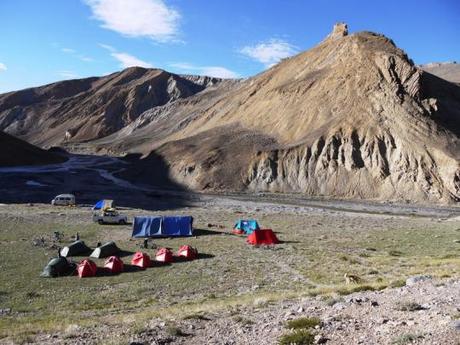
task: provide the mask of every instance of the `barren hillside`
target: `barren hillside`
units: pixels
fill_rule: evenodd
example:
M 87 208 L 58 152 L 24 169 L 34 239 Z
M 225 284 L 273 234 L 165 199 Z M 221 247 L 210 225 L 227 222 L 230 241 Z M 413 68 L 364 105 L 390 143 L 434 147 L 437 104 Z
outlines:
M 381 35 L 365 32 L 348 35 L 345 26 L 337 26 L 331 35 L 314 48 L 284 61 L 267 71 L 250 79 L 234 84 L 226 90 L 222 88 L 210 91 L 143 114 L 130 125 L 101 144 L 117 150 L 148 153 L 153 150 L 168 162 L 169 172 L 176 180 L 197 189 L 240 189 L 301 192 L 309 194 L 350 198 L 403 199 L 418 201 L 457 200 L 460 196 L 459 144 L 460 122 L 460 88 L 416 67 L 403 51 L 396 47 L 391 40 Z
M 5 133 L 0 131 L 0 167 L 8 166 L 37 165 L 59 163 L 66 161 L 66 158 L 56 153 L 43 150 Z
M 449 62 L 447 63 L 431 63 L 420 66 L 423 70 L 451 82 L 455 83 L 460 84 L 460 65 L 455 62 Z
M 32 88 L 0 95 L 0 129 L 37 145 L 44 146 L 53 146 L 68 142 L 75 142 L 96 139 L 110 134 L 122 128 L 133 121 L 145 110 L 196 94 L 211 85 L 218 83 L 220 79 L 207 77 L 191 76 L 180 76 L 157 69 L 146 69 L 138 67 L 134 67 L 103 77 L 96 77 L 83 79 L 63 81 L 40 87 Z

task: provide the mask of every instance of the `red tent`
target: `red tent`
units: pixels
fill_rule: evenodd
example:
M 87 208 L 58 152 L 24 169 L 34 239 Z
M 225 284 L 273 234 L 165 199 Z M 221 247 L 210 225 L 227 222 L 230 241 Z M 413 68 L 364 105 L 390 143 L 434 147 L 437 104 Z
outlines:
M 124 268 L 124 264 L 122 260 L 116 256 L 110 256 L 105 262 L 104 267 L 110 271 L 111 273 L 115 274 L 123 272 Z
M 155 260 L 159 262 L 168 263 L 173 262 L 173 254 L 170 249 L 165 248 L 161 248 L 157 251 Z
M 136 252 L 133 257 L 131 261 L 131 264 L 135 266 L 137 266 L 143 269 L 147 268 L 151 266 L 151 260 L 148 254 L 140 252 Z
M 180 247 L 177 255 L 180 257 L 182 257 L 189 260 L 193 260 L 197 258 L 198 256 L 198 250 L 188 245 L 184 245 Z
M 256 230 L 251 234 L 247 237 L 247 243 L 251 244 L 252 245 L 271 245 L 279 243 L 279 240 L 271 229 L 259 229 L 261 230 Z
M 93 261 L 86 259 L 79 263 L 77 269 L 78 275 L 80 278 L 87 277 L 91 277 L 95 276 L 97 272 L 97 267 L 96 265 Z

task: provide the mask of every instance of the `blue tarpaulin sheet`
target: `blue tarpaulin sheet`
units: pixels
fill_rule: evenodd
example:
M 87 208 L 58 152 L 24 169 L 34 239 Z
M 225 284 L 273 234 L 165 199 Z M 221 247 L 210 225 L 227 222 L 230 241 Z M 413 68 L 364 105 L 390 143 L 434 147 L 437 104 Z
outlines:
M 193 230 L 193 217 L 189 216 L 173 216 L 161 217 L 146 216 L 142 217 L 134 217 L 132 237 L 158 237 L 181 236 L 192 236 Z
M 132 237 L 148 237 L 161 236 L 161 224 L 162 218 L 160 217 L 145 216 L 145 217 L 134 217 Z

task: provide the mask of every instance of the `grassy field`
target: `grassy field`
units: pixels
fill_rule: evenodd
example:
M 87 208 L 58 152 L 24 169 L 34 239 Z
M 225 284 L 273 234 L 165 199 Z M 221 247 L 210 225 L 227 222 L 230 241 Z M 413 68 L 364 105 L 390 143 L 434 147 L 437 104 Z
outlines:
M 257 212 L 253 214 L 236 214 L 230 210 L 193 208 L 165 212 L 161 214 L 190 214 L 194 216 L 198 235 L 192 238 L 156 239 L 154 245 L 170 247 L 175 251 L 183 244 L 195 246 L 203 256 L 200 260 L 155 267 L 142 271 L 84 279 L 73 276 L 51 279 L 39 278 L 40 273 L 50 258 L 56 255 L 56 249 L 50 248 L 53 231 L 64 233 L 64 237 L 58 245 L 63 246 L 71 241 L 71 236 L 78 232 L 83 240 L 92 248 L 99 241 L 115 240 L 120 249 L 134 252 L 140 250 L 141 240 L 131 240 L 131 226 L 102 226 L 91 222 L 89 208 L 53 208 L 46 206 L 9 205 L 0 207 L 0 309 L 11 308 L 10 312 L 0 317 L 0 340 L 11 339 L 20 342 L 40 332 L 51 332 L 65 330 L 71 325 L 90 326 L 96 323 L 116 324 L 131 323 L 132 333 L 142 328 L 142 323 L 152 317 L 170 319 L 233 307 L 242 304 L 266 303 L 275 300 L 304 296 L 346 294 L 354 290 L 382 288 L 401 285 L 409 275 L 430 274 L 437 277 L 460 277 L 460 227 L 459 223 L 425 218 L 352 215 L 335 212 L 304 215 L 273 212 Z M 229 234 L 234 221 L 241 217 L 257 217 L 263 227 L 271 227 L 284 243 L 272 248 L 256 248 L 246 245 L 244 238 Z M 358 285 L 344 285 L 344 273 L 357 274 L 363 281 Z M 45 237 L 45 246 L 34 246 L 33 239 Z M 140 210 L 127 210 L 128 215 L 149 214 Z M 156 249 L 147 249 L 147 253 L 154 255 Z M 125 256 L 124 260 L 127 264 L 132 256 Z M 96 260 L 100 267 L 104 260 Z

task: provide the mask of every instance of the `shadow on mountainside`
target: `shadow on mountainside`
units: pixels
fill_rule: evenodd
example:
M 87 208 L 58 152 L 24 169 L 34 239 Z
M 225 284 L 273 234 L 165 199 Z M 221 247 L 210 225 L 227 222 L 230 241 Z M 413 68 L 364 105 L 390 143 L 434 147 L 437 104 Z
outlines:
M 58 194 L 70 193 L 74 194 L 78 205 L 91 207 L 100 199 L 113 199 L 119 207 L 137 208 L 154 211 L 171 210 L 190 206 L 194 196 L 186 189 L 170 180 L 168 168 L 159 156 L 155 159 L 154 164 L 150 164 L 148 169 L 138 162 L 139 157 L 133 156 L 123 162 L 114 158 L 88 155 L 70 155 L 70 158 L 78 159 L 78 164 L 57 164 L 52 166 L 16 167 L 6 167 L 0 168 L 0 203 L 49 203 Z M 150 176 L 150 179 L 138 178 L 138 174 Z

